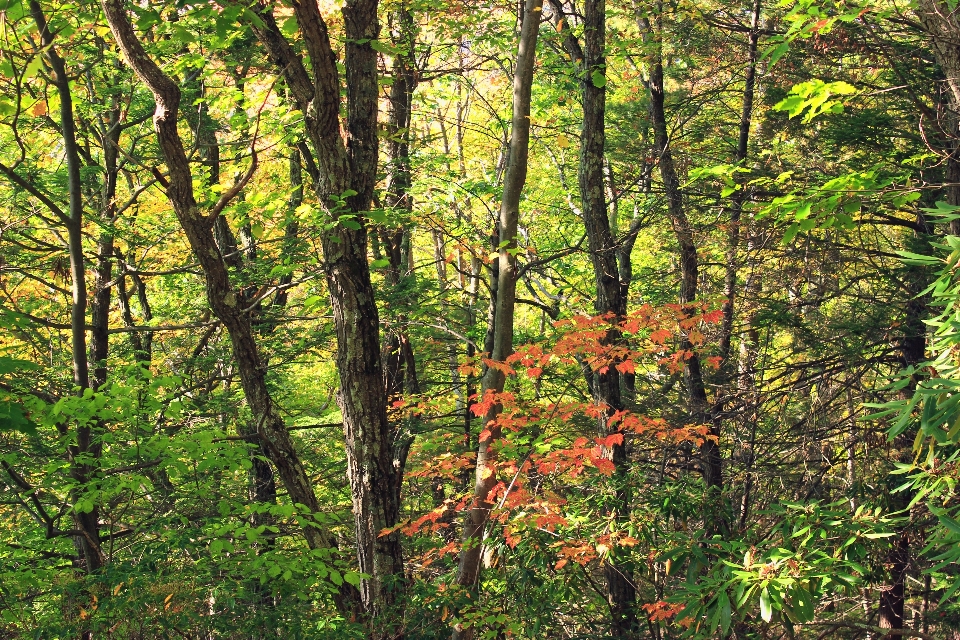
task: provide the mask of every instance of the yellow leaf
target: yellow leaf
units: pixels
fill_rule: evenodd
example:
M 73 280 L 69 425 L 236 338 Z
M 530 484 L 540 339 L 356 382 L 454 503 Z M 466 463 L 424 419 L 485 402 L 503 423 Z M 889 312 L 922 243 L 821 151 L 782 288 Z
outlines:
M 122 582 L 115 586 L 113 590 L 113 595 L 116 596 L 118 595 L 124 583 Z
M 562 148 L 567 148 L 570 146 L 570 142 L 564 134 L 560 134 L 557 138 L 557 143 L 558 147 Z

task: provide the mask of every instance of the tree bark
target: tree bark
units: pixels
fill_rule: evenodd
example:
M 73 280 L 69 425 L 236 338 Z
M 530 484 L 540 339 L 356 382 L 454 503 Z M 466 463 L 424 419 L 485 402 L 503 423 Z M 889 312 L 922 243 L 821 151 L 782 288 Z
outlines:
M 41 7 L 37 0 L 31 0 L 28 6 L 37 27 L 60 103 L 60 129 L 66 159 L 69 209 L 63 221 L 67 229 L 72 296 L 71 313 L 71 338 L 74 384 L 81 396 L 91 386 L 85 324 L 88 300 L 87 295 L 82 231 L 83 221 L 82 183 L 80 169 L 81 165 L 70 84 L 64 60 L 54 45 L 54 34 L 49 30 Z M 88 573 L 97 572 L 105 561 L 100 545 L 99 518 L 99 505 L 95 504 L 88 513 L 73 512 L 74 525 L 80 533 L 74 540 L 82 564 Z M 80 490 L 87 487 L 95 471 L 95 464 L 89 461 L 99 458 L 100 448 L 91 425 L 83 424 L 76 427 L 76 443 L 68 446 L 67 454 L 71 476 Z M 97 354 L 106 357 L 106 335 L 98 344 Z M 97 319 L 105 322 L 105 314 Z
M 201 212 L 195 200 L 190 167 L 177 129 L 180 89 L 156 64 L 145 51 L 130 23 L 122 0 L 104 0 L 102 4 L 107 21 L 128 64 L 153 93 L 156 100 L 154 123 L 160 149 L 169 171 L 167 195 L 204 274 L 208 302 L 213 312 L 228 331 L 245 396 L 257 423 L 257 431 L 280 475 L 293 503 L 304 507 L 312 514 L 320 508 L 308 477 L 267 388 L 265 375 L 248 317 L 238 307 L 238 292 L 230 285 L 227 270 L 212 233 L 212 220 Z M 311 548 L 334 547 L 331 537 L 320 528 L 309 524 L 304 527 L 304 535 Z
M 410 154 L 410 128 L 414 93 L 417 83 L 415 44 L 415 26 L 412 13 L 404 2 L 391 15 L 391 38 L 400 51 L 394 58 L 387 127 L 388 150 L 386 206 L 409 214 L 412 210 Z M 390 330 L 384 341 L 385 384 L 388 398 L 417 394 L 420 390 L 413 347 L 406 327 L 407 317 L 401 313 L 397 318 L 397 327 Z M 392 229 L 380 228 L 390 263 L 384 280 L 402 296 L 401 307 L 411 308 L 417 305 L 413 273 L 408 272 L 408 254 L 413 229 L 409 225 Z M 405 464 L 414 439 L 415 426 L 413 417 L 397 417 L 394 425 L 393 464 L 396 481 L 396 503 L 401 504 L 400 492 Z

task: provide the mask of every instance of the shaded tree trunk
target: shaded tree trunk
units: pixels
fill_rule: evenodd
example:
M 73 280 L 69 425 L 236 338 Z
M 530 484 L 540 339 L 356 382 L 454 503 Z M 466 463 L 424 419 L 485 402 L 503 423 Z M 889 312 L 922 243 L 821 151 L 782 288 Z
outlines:
M 71 313 L 71 341 L 73 364 L 73 382 L 81 396 L 91 385 L 86 336 L 86 314 L 88 305 L 83 247 L 83 210 L 81 166 L 72 96 L 65 63 L 54 44 L 54 35 L 49 29 L 39 1 L 31 0 L 29 9 L 46 51 L 44 55 L 51 69 L 51 81 L 55 86 L 60 102 L 60 131 L 66 159 L 69 209 L 66 214 L 61 213 L 61 219 L 67 229 L 72 296 Z M 93 425 L 85 423 L 76 426 L 75 444 L 68 445 L 67 456 L 70 463 L 70 473 L 78 491 L 85 491 L 95 472 L 100 450 Z M 95 502 L 88 512 L 73 511 L 74 524 L 79 534 L 73 538 L 83 566 L 88 573 L 97 572 L 105 561 L 100 545 L 99 506 Z M 105 360 L 107 347 L 105 307 L 99 307 L 96 319 L 99 323 L 94 353 L 97 362 Z M 109 255 L 103 256 L 101 244 L 99 277 L 109 270 Z M 106 369 L 101 369 L 94 378 L 94 386 L 106 377 Z M 110 301 L 108 288 L 97 302 Z
M 167 195 L 204 274 L 208 304 L 230 335 L 235 360 L 246 399 L 257 423 L 257 431 L 281 477 L 293 503 L 303 505 L 310 512 L 318 512 L 319 506 L 308 477 L 267 388 L 264 367 L 254 339 L 248 316 L 241 312 L 238 293 L 230 283 L 225 263 L 214 239 L 212 228 L 214 219 L 242 187 L 242 183 L 224 193 L 211 212 L 201 212 L 195 200 L 191 172 L 178 131 L 178 111 L 181 93 L 179 87 L 161 70 L 145 51 L 130 23 L 122 0 L 105 0 L 102 4 L 107 21 L 127 62 L 156 97 L 154 124 L 160 149 L 169 171 Z M 335 546 L 327 531 L 306 523 L 303 534 L 311 548 L 322 548 Z M 247 175 L 252 175 L 254 165 Z
M 337 59 L 329 40 L 327 27 L 316 3 L 295 3 L 294 9 L 310 64 L 309 70 L 279 29 L 270 6 L 258 5 L 261 24 L 251 24 L 276 70 L 282 75 L 295 105 L 305 114 L 304 123 L 312 155 L 306 160 L 317 167 L 316 195 L 333 218 L 351 212 L 359 225 L 339 225 L 322 235 L 324 265 L 337 338 L 336 363 L 340 379 L 338 402 L 342 412 L 360 570 L 371 577 L 360 582 L 361 601 L 376 637 L 397 632 L 403 589 L 403 561 L 398 532 L 379 535 L 397 522 L 399 511 L 394 453 L 395 429 L 387 417 L 379 332 L 379 316 L 369 272 L 367 252 L 368 222 L 361 214 L 369 209 L 376 180 L 378 146 L 376 121 L 378 104 L 377 55 L 370 43 L 379 35 L 376 0 L 348 0 L 342 10 L 346 32 L 345 76 L 347 101 L 346 144 L 341 136 L 340 107 L 340 82 Z
M 617 343 L 622 337 L 615 324 L 626 314 L 626 283 L 621 282 L 617 259 L 618 246 L 610 224 L 614 219 L 607 207 L 604 160 L 605 142 L 605 49 L 606 9 L 604 0 L 585 0 L 583 7 L 583 43 L 582 47 L 567 25 L 562 4 L 559 0 L 550 0 L 554 23 L 564 35 L 564 47 L 579 68 L 583 110 L 578 177 L 582 213 L 594 276 L 596 291 L 595 309 L 600 314 L 608 317 L 612 325 L 601 340 L 606 344 Z M 635 590 L 630 569 L 611 556 L 604 565 L 608 602 L 611 614 L 611 635 L 618 638 L 634 637 L 638 627 Z M 604 372 L 592 372 L 590 386 L 596 401 L 604 407 L 599 426 L 600 435 L 610 435 L 609 418 L 623 409 L 620 372 L 612 365 Z M 630 496 L 627 475 L 629 464 L 625 443 L 612 445 L 607 453 L 614 464 L 614 498 L 609 516 L 613 523 L 630 517 Z
M 665 110 L 664 73 L 662 54 L 662 29 L 660 12 L 653 17 L 654 21 L 638 12 L 638 19 L 644 41 L 652 50 L 647 81 L 650 119 L 654 134 L 655 152 L 658 156 L 660 173 L 667 200 L 667 213 L 679 246 L 680 278 L 680 304 L 686 306 L 695 302 L 697 297 L 699 264 L 693 230 L 686 213 L 670 142 Z M 690 420 L 695 424 L 710 425 L 710 432 L 700 447 L 700 466 L 707 492 L 704 518 L 708 534 L 724 533 L 728 526 L 723 500 L 722 459 L 718 440 L 720 435 L 712 421 L 699 355 L 687 334 L 683 332 L 680 337 L 680 350 L 690 353 L 684 365 L 684 375 Z

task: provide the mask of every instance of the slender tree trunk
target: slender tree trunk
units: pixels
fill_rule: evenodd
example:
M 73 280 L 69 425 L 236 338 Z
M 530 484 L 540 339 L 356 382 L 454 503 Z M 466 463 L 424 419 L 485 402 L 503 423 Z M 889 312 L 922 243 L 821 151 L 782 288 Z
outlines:
M 626 313 L 625 283 L 621 282 L 617 259 L 618 246 L 611 225 L 616 218 L 609 210 L 605 195 L 606 188 L 605 149 L 605 51 L 606 9 L 604 0 L 585 0 L 582 9 L 584 34 L 582 48 L 564 19 L 564 9 L 560 0 L 550 0 L 553 22 L 564 35 L 564 48 L 579 67 L 583 109 L 578 177 L 581 207 L 595 281 L 596 293 L 595 308 L 598 313 L 608 317 L 612 325 L 603 338 L 605 344 L 617 343 L 622 335 L 615 325 Z M 630 569 L 611 556 L 604 566 L 608 602 L 611 613 L 611 635 L 617 638 L 634 637 L 639 628 L 636 610 L 636 594 Z M 603 436 L 610 435 L 608 421 L 613 414 L 623 409 L 620 372 L 612 365 L 604 373 L 593 372 L 590 386 L 597 402 L 605 407 L 600 419 L 599 430 Z M 611 446 L 608 454 L 614 465 L 614 496 L 609 516 L 614 523 L 630 515 L 630 498 L 627 474 L 629 465 L 625 442 Z
M 71 316 L 71 339 L 74 383 L 80 394 L 91 387 L 86 336 L 86 324 L 87 296 L 82 232 L 83 214 L 81 167 L 70 83 L 65 64 L 54 44 L 54 34 L 49 30 L 39 2 L 30 0 L 29 8 L 40 35 L 41 42 L 45 49 L 45 56 L 51 69 L 51 80 L 56 88 L 60 103 L 60 129 L 66 157 L 69 207 L 67 217 L 63 222 L 67 228 L 72 295 Z M 100 448 L 91 425 L 83 424 L 76 427 L 76 443 L 68 446 L 67 456 L 70 462 L 70 473 L 79 491 L 83 491 L 88 485 L 94 473 Z M 96 572 L 105 563 L 100 545 L 99 506 L 95 503 L 90 511 L 83 513 L 74 510 L 73 516 L 75 527 L 80 532 L 75 538 L 75 544 L 84 567 L 88 573 Z M 98 344 L 97 354 L 106 357 L 106 339 L 105 334 Z
M 728 244 L 725 269 L 724 288 L 724 301 L 722 307 L 722 322 L 719 340 L 719 350 L 725 383 L 734 378 L 734 372 L 730 371 L 730 357 L 736 296 L 737 292 L 738 256 L 741 234 L 741 216 L 744 203 L 748 195 L 745 188 L 740 188 L 733 196 L 729 212 Z M 759 36 L 759 22 L 761 7 L 761 0 L 754 0 L 751 20 L 751 29 L 748 42 L 748 58 L 744 76 L 744 85 L 741 110 L 741 117 L 738 130 L 738 143 L 734 154 L 733 163 L 740 167 L 747 157 L 749 138 L 753 111 Z M 715 406 L 714 415 L 715 431 L 719 433 L 721 416 L 723 409 L 723 398 L 721 393 Z
M 739 252 L 741 237 L 741 220 L 743 205 L 748 195 L 744 187 L 734 193 L 730 207 L 727 250 L 724 283 L 724 298 L 719 340 L 720 372 L 718 389 L 712 412 L 712 433 L 719 437 L 722 432 L 722 424 L 729 394 L 733 391 L 737 381 L 736 361 L 730 356 L 737 296 L 737 283 L 739 267 Z M 736 166 L 741 166 L 747 157 L 749 138 L 752 120 L 758 57 L 759 27 L 762 0 L 754 0 L 749 37 L 737 146 L 733 159 Z M 757 426 L 752 402 L 747 402 L 743 414 L 751 434 L 746 455 L 746 466 L 743 492 L 740 507 L 740 530 L 746 526 L 753 484 L 752 468 L 755 455 L 753 448 Z M 752 389 L 743 389 L 741 393 L 752 398 Z M 749 380 L 752 386 L 752 373 Z
M 120 107 L 118 95 L 110 96 L 110 104 L 106 109 L 105 120 L 101 117 L 98 123 L 99 128 L 98 135 L 103 154 L 103 183 L 100 196 L 100 215 L 103 230 L 98 239 L 94 289 L 94 295 L 91 306 L 91 322 L 90 359 L 93 363 L 93 388 L 98 389 L 106 383 L 107 371 L 106 362 L 108 354 L 109 338 L 108 331 L 114 256 L 114 238 L 112 230 L 116 214 L 116 189 L 118 173 L 118 152 L 120 136 Z
M 667 212 L 680 249 L 680 304 L 686 306 L 695 302 L 698 291 L 698 256 L 692 228 L 686 213 L 671 148 L 665 110 L 664 75 L 662 52 L 662 32 L 661 17 L 659 13 L 654 18 L 654 23 L 647 17 L 638 17 L 644 40 L 652 49 L 649 65 L 648 89 L 650 118 L 654 133 L 655 150 L 659 158 L 659 169 L 667 200 Z M 698 353 L 685 332 L 680 337 L 680 349 L 690 354 L 684 365 L 684 377 L 688 400 L 688 413 L 693 424 L 710 424 L 710 433 L 700 447 L 700 465 L 707 492 L 704 518 L 708 534 L 724 533 L 728 526 L 723 499 L 722 459 L 719 444 L 719 433 L 713 425 Z
M 394 58 L 387 127 L 388 141 L 388 155 L 386 201 L 387 206 L 408 213 L 412 211 L 410 149 L 413 96 L 417 82 L 415 47 L 416 29 L 411 12 L 404 3 L 391 14 L 391 28 L 393 43 L 402 51 Z M 404 313 L 397 318 L 398 326 L 390 330 L 384 341 L 385 380 L 387 396 L 391 398 L 415 394 L 420 391 L 413 348 L 406 326 L 407 318 Z M 390 265 L 385 276 L 388 286 L 405 293 L 406 300 L 401 303 L 405 307 L 416 306 L 414 275 L 408 268 L 412 228 L 406 227 L 392 230 L 381 229 Z M 414 440 L 415 423 L 412 417 L 397 417 L 394 424 L 393 463 L 396 482 L 396 504 L 401 504 L 400 491 L 407 457 Z
M 878 626 L 886 629 L 899 630 L 904 628 L 905 585 L 911 562 L 911 540 L 913 532 L 910 522 L 895 529 L 896 536 L 891 539 L 891 546 L 884 563 L 890 575 L 890 582 L 879 587 Z M 928 285 L 929 275 L 927 268 L 920 266 L 909 266 L 903 280 L 905 284 L 906 309 L 900 346 L 900 352 L 904 368 L 915 367 L 924 361 L 926 356 L 927 328 L 924 322 L 928 312 L 927 296 L 922 294 Z M 932 227 L 921 212 L 917 217 L 917 226 L 925 231 L 911 238 L 906 250 L 921 253 L 929 253 Z M 894 438 L 892 448 L 898 462 L 909 463 L 912 458 L 912 447 L 915 433 L 907 431 Z M 903 510 L 908 507 L 912 497 L 908 492 L 890 493 L 890 505 L 893 510 Z M 906 398 L 911 397 L 916 390 L 916 379 L 900 392 Z M 899 636 L 889 633 L 881 640 L 893 640 Z
M 128 64 L 153 93 L 157 102 L 154 120 L 159 146 L 169 172 L 167 195 L 204 274 L 208 301 L 213 312 L 221 321 L 231 337 L 234 357 L 247 401 L 257 421 L 257 430 L 278 470 L 293 503 L 303 505 L 310 512 L 318 512 L 319 506 L 308 477 L 267 388 L 264 369 L 254 338 L 248 317 L 239 310 L 237 291 L 231 286 L 225 264 L 213 238 L 211 214 L 200 211 L 194 196 L 191 172 L 177 128 L 180 89 L 156 64 L 145 51 L 130 23 L 122 0 L 106 0 L 102 3 L 107 21 Z M 303 533 L 312 549 L 335 546 L 328 533 L 307 523 Z M 227 193 L 218 208 L 225 206 L 229 198 Z
M 535 56 L 543 0 L 525 0 L 513 89 L 513 112 L 509 153 L 500 208 L 498 274 L 497 293 L 495 309 L 495 329 L 490 357 L 494 362 L 504 362 L 513 350 L 513 335 L 516 294 L 516 258 L 515 253 L 520 201 L 526 178 L 530 132 L 530 106 Z M 457 585 L 473 590 L 478 583 L 484 534 L 493 504 L 489 494 L 497 482 L 497 447 L 502 434 L 496 420 L 502 407 L 495 403 L 484 417 L 476 465 L 476 481 L 472 503 L 466 512 L 457 580 Z M 499 367 L 489 366 L 482 381 L 482 395 L 502 393 L 506 376 Z M 458 627 L 451 634 L 454 640 L 473 638 L 474 629 Z

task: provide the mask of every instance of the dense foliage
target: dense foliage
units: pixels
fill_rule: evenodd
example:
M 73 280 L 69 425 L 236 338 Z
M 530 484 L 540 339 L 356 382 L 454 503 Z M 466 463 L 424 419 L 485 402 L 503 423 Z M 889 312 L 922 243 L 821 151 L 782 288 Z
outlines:
M 651 638 L 960 638 L 960 79 L 960 8 L 943 0 L 785 0 L 778 2 L 548 0 L 457 2 L 442 0 L 244 1 L 0 0 L 0 638 Z

